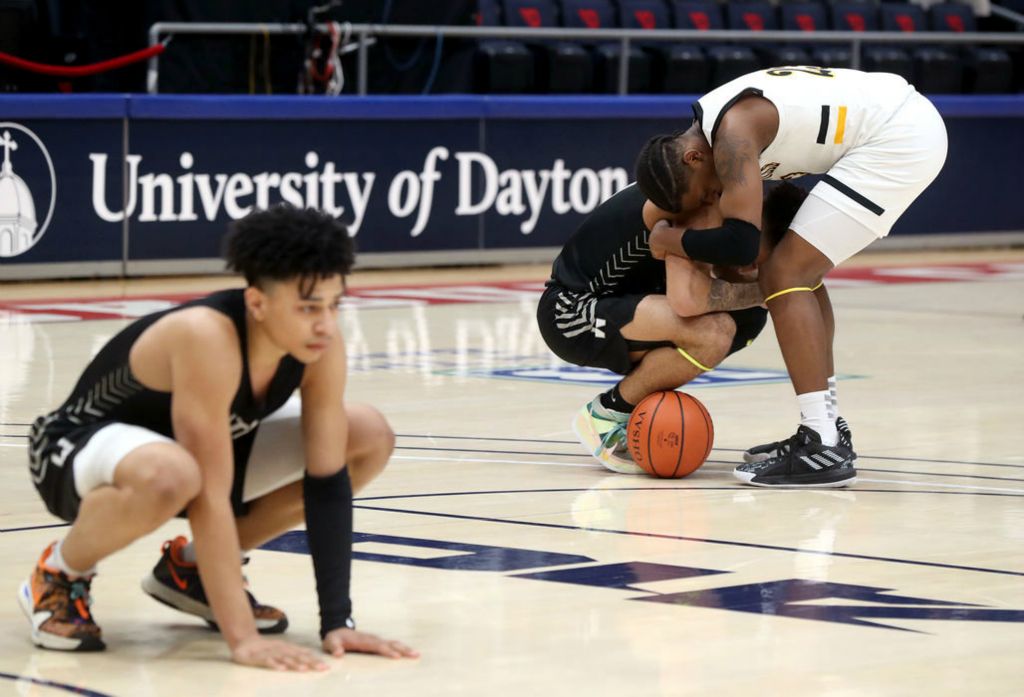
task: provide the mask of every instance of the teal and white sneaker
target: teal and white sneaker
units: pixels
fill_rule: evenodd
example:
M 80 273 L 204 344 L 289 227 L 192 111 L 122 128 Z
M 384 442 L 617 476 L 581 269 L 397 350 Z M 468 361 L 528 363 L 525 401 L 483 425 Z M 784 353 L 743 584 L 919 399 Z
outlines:
M 644 470 L 633 461 L 628 452 L 626 440 L 626 432 L 630 414 L 607 409 L 600 402 L 600 396 L 593 400 L 584 405 L 577 414 L 572 425 L 574 432 L 584 448 L 608 470 L 622 474 L 644 474 Z

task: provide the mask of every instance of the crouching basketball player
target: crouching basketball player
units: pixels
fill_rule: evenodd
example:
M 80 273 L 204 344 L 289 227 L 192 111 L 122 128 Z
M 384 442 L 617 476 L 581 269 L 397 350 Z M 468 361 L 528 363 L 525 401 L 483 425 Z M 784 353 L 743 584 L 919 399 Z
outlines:
M 195 542 L 180 538 L 164 545 L 163 557 L 143 583 L 144 590 L 167 604 L 217 624 L 236 663 L 282 670 L 325 669 L 324 661 L 304 648 L 259 634 L 283 631 L 288 621 L 280 610 L 258 603 L 245 589 L 240 563 L 242 550 L 250 550 L 305 521 L 320 607 L 322 648 L 332 656 L 358 650 L 394 657 L 417 655 L 405 645 L 354 630 L 349 592 L 352 530 L 352 494 L 381 472 L 393 449 L 393 434 L 383 416 L 370 406 L 343 403 L 347 357 L 336 318 L 353 252 L 346 228 L 334 219 L 314 211 L 279 207 L 250 215 L 235 224 L 225 247 L 229 268 L 246 276 L 247 288 L 222 291 L 134 322 L 110 340 L 86 368 L 66 403 L 33 423 L 29 445 L 32 478 L 49 511 L 73 524 L 65 538 L 48 546 L 19 595 L 36 646 L 59 650 L 92 651 L 104 649 L 100 628 L 92 615 L 90 587 L 98 562 L 186 510 Z
M 712 263 L 744 264 L 756 255 L 761 221 L 762 179 L 794 179 L 810 173 L 822 174 L 758 277 L 799 406 L 800 424 L 790 438 L 750 448 L 733 474 L 742 482 L 754 486 L 824 488 L 851 486 L 857 480 L 852 435 L 838 408 L 833 347 L 835 324 L 830 298 L 820 281 L 833 268 L 883 236 L 938 175 L 945 161 L 948 143 L 944 121 L 934 106 L 899 75 L 810 66 L 786 66 L 748 73 L 711 91 L 694 104 L 695 119 L 688 131 L 652 139 L 641 153 L 659 164 L 662 176 L 643 187 L 647 196 L 662 205 L 696 209 L 692 201 L 717 191 L 724 224 L 711 229 L 662 228 L 652 234 L 651 245 L 672 254 Z
M 678 388 L 754 341 L 766 323 L 767 313 L 756 279 L 756 264 L 744 269 L 718 268 L 651 250 L 650 231 L 667 220 L 678 226 L 721 225 L 716 194 L 689 203 L 686 215 L 670 213 L 648 201 L 637 185 L 630 185 L 600 205 L 579 227 L 553 263 L 552 274 L 538 307 L 538 324 L 545 342 L 556 355 L 572 364 L 604 368 L 625 376 L 620 382 L 579 409 L 572 428 L 585 448 L 606 468 L 617 473 L 640 474 L 644 471 L 630 459 L 625 440 L 625 427 L 636 404 L 653 392 Z M 765 204 L 764 250 L 766 254 L 783 234 L 807 192 L 789 184 L 772 189 Z M 647 163 L 638 160 L 638 176 L 647 176 Z

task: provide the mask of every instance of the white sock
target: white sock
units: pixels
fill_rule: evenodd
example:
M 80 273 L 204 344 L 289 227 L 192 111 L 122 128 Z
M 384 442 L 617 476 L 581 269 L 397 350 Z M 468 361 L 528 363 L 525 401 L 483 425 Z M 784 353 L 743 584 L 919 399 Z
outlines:
M 835 375 L 828 377 L 829 405 L 829 416 L 834 421 L 839 415 L 837 396 L 837 383 Z
M 817 432 L 821 438 L 822 444 L 833 447 L 838 441 L 838 434 L 835 424 L 835 419 L 829 416 L 829 390 L 824 390 L 796 395 L 801 413 L 801 424 Z
M 80 571 L 72 568 L 64 561 L 61 551 L 63 540 L 60 540 L 54 547 L 51 553 L 49 561 L 49 565 L 61 571 L 67 576 L 72 579 L 94 575 L 96 571 L 95 567 L 85 571 Z

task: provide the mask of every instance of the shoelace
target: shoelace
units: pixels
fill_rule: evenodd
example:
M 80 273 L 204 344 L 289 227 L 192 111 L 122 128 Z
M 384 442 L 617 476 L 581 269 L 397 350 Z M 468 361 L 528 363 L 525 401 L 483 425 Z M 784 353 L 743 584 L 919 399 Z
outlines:
M 602 451 L 609 450 L 614 450 L 621 445 L 624 446 L 626 438 L 626 423 L 620 423 L 605 433 L 602 439 L 601 445 L 595 453 L 595 455 L 599 455 Z
M 92 603 L 90 591 L 90 579 L 76 579 L 70 582 L 70 591 L 69 596 L 71 601 L 71 605 L 76 609 L 79 616 L 82 620 L 91 620 L 89 609 Z
M 777 450 L 776 455 L 768 459 L 749 465 L 748 471 L 759 471 L 763 470 L 769 466 L 773 466 L 784 458 L 789 462 L 788 468 L 792 466 L 792 458 L 785 457 L 792 452 L 794 445 L 802 444 L 802 439 L 799 433 L 797 433 L 783 441 L 776 442 Z
M 71 600 L 83 599 L 86 604 L 91 606 L 92 602 L 91 598 L 89 581 L 82 579 L 77 579 L 70 582 L 70 596 Z
M 616 422 L 614 426 L 601 437 L 601 443 L 594 452 L 595 457 L 599 457 L 605 450 L 613 450 L 621 446 L 625 450 L 626 432 L 628 421 L 622 422 Z M 592 417 L 600 418 L 607 421 L 611 420 L 604 416 L 595 414 L 592 406 L 588 409 Z

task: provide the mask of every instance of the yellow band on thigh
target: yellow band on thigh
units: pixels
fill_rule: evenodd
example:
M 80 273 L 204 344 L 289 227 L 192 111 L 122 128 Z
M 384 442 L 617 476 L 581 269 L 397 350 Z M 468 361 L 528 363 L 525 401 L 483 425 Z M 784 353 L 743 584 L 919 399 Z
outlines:
M 677 347 L 677 351 L 688 361 L 696 367 L 702 371 L 706 372 L 712 369 L 703 365 L 683 349 Z
M 823 286 L 823 282 L 821 282 L 813 287 L 795 287 L 778 291 L 766 297 L 764 302 L 766 303 L 778 297 L 795 292 L 811 292 L 815 291 Z

